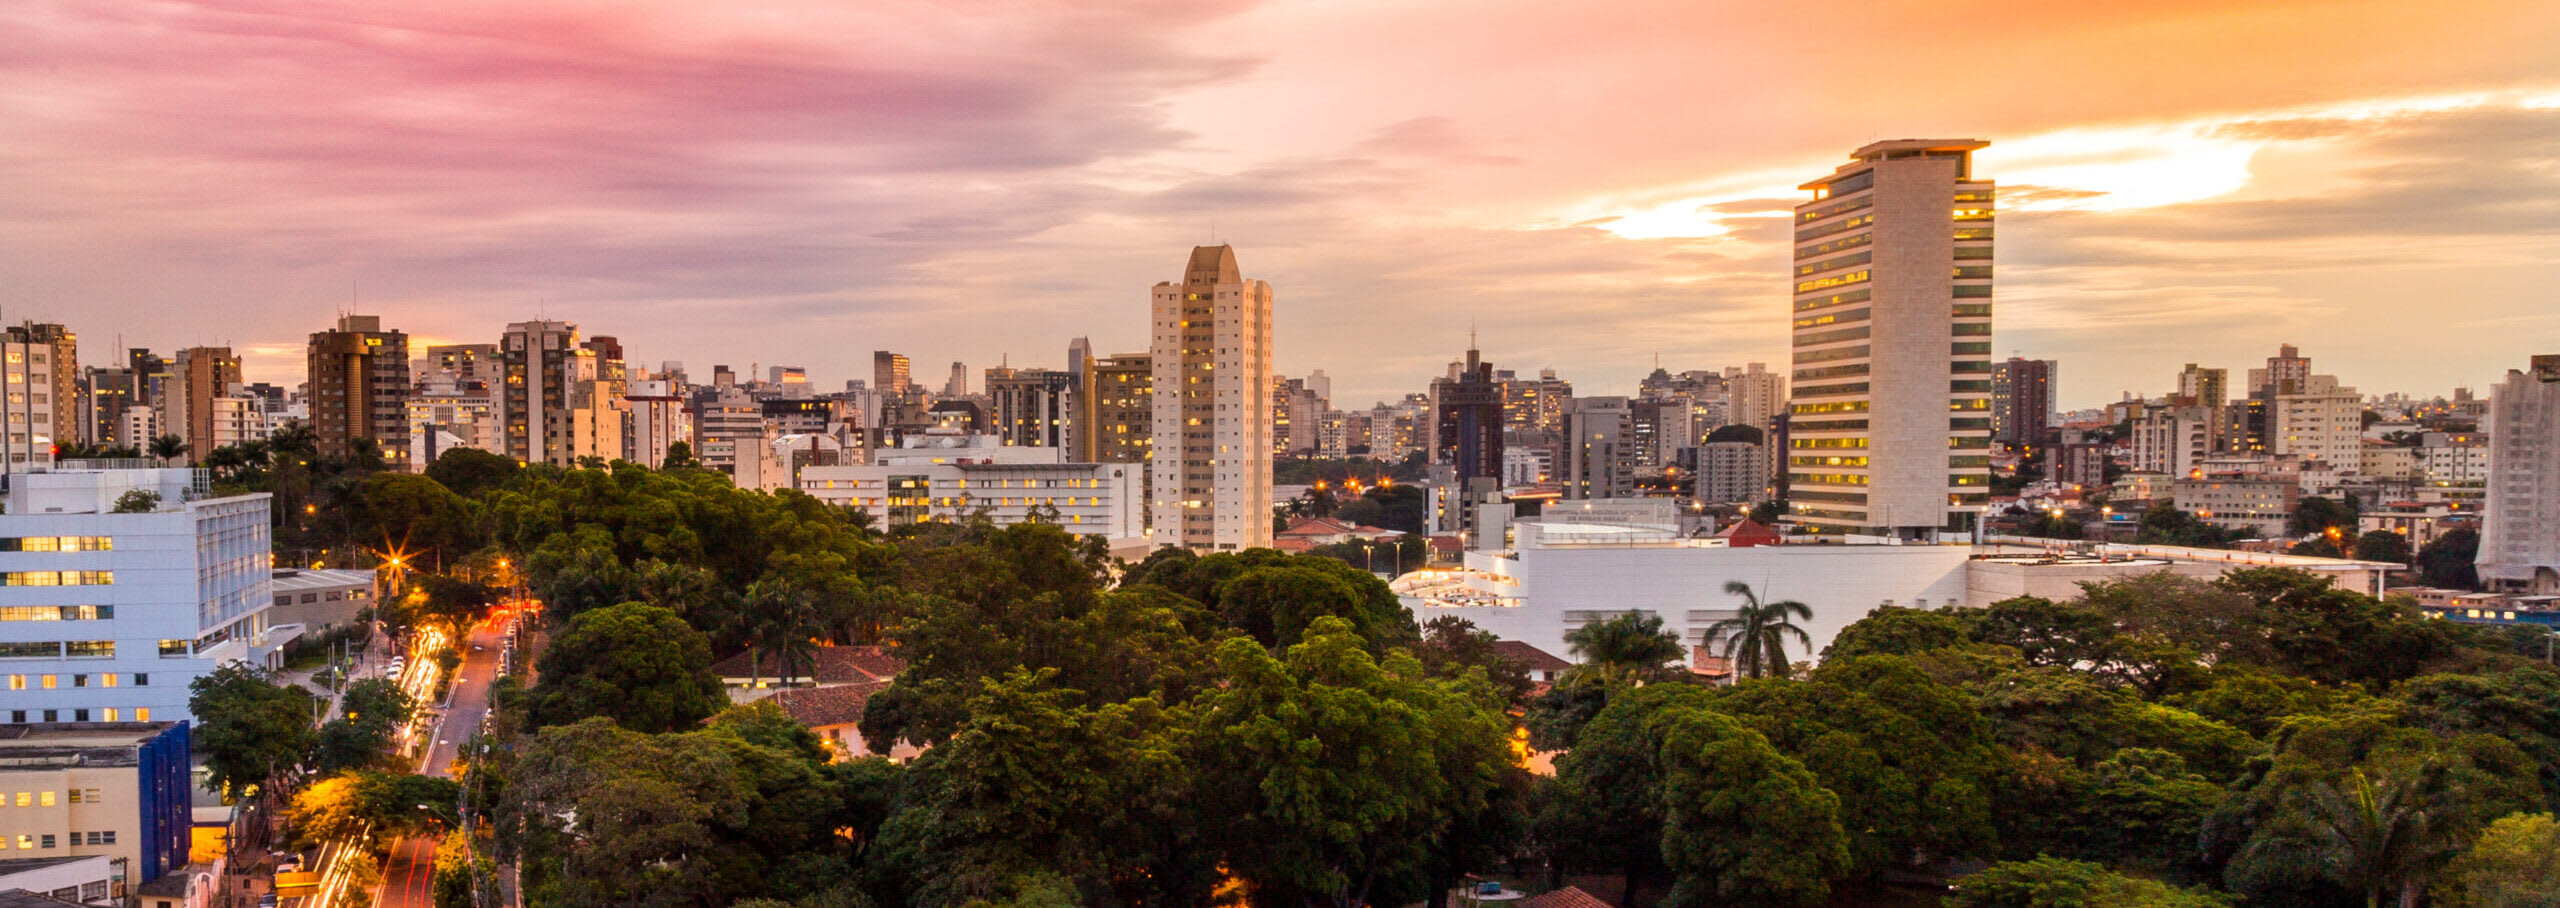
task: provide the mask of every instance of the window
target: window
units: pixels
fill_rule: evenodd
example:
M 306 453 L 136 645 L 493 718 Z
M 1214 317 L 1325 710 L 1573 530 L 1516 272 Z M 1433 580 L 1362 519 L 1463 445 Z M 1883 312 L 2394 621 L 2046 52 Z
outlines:
M 112 640 L 95 640 L 93 641 L 68 641 L 67 646 L 67 655 L 71 658 L 113 658 L 116 646 Z
M 56 806 L 57 798 L 57 793 L 50 790 L 39 792 L 39 806 L 46 807 L 51 807 Z
M 116 708 L 103 708 L 102 713 L 102 721 L 109 722 L 115 722 L 119 721 L 119 710 Z
M 43 834 L 41 837 L 41 847 L 45 849 L 52 849 L 57 847 L 57 836 L 53 834 Z
M 15 658 L 60 658 L 62 645 L 58 642 L 17 642 L 15 643 L 0 643 L 0 659 Z
M 150 709 L 146 707 L 137 707 L 135 710 L 135 720 L 139 722 L 146 722 L 151 721 L 150 713 Z
M 148 686 L 149 682 L 149 673 L 133 673 L 133 682 L 134 686 Z
M 161 639 L 159 643 L 159 654 L 163 657 L 183 657 L 190 655 L 190 641 L 183 639 Z

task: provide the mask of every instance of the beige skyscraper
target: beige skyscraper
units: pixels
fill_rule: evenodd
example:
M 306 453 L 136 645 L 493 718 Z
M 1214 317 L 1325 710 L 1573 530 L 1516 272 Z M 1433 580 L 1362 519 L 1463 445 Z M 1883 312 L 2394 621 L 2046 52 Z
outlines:
M 1151 463 L 1153 530 L 1157 543 L 1226 552 L 1271 544 L 1272 356 L 1272 288 L 1266 282 L 1243 279 L 1231 246 L 1195 247 L 1181 281 L 1155 284 L 1152 303 L 1153 435 L 1155 454 Z
M 316 448 L 321 456 L 338 460 L 349 456 L 354 439 L 370 439 L 378 445 L 385 462 L 395 469 L 407 469 L 411 451 L 407 399 L 411 389 L 407 334 L 382 328 L 379 316 L 341 316 L 334 330 L 311 333 L 308 348 L 307 392 Z
M 177 435 L 187 446 L 186 459 L 198 462 L 214 450 L 234 442 L 240 414 L 236 402 L 225 403 L 243 382 L 241 360 L 229 347 L 194 347 L 181 349 L 170 365 L 171 379 L 166 399 L 158 402 L 162 432 Z
M 1988 503 L 1988 450 L 1990 443 L 1993 184 L 1971 174 L 1970 153 L 1989 144 L 1979 140 L 1896 140 L 1868 144 L 1831 175 L 1802 184 L 1815 198 L 1796 209 L 1793 285 L 1793 365 L 1787 470 L 1793 519 L 1823 533 L 1864 532 L 1923 539 L 1936 530 L 1969 530 Z
M 540 320 L 509 324 L 501 340 L 500 365 L 503 375 L 495 390 L 495 419 L 500 428 L 500 452 L 523 462 L 573 466 L 582 452 L 578 441 L 596 429 L 592 422 L 581 426 L 579 407 L 581 394 L 598 380 L 597 352 L 582 346 L 576 324 L 558 321 Z

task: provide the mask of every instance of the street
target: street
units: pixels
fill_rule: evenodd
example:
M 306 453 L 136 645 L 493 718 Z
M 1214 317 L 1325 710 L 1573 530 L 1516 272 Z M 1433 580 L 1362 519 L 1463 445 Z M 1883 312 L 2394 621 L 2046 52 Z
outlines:
M 430 733 L 434 736 L 424 753 L 420 773 L 450 777 L 460 748 L 479 728 L 487 713 L 491 686 L 497 676 L 507 614 L 501 611 L 477 624 L 469 632 L 448 708 Z M 382 908 L 427 908 L 432 905 L 432 883 L 437 837 L 414 837 L 395 844 L 383 867 L 383 889 L 376 904 Z

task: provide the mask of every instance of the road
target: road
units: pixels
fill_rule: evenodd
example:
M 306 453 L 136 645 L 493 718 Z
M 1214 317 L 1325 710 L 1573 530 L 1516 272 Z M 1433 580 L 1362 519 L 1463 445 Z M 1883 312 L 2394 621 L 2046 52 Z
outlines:
M 425 753 L 420 772 L 427 775 L 451 776 L 459 748 L 479 729 L 488 711 L 490 689 L 499 672 L 499 654 L 503 645 L 506 614 L 501 611 L 470 629 L 448 707 L 431 734 L 435 735 Z M 383 868 L 384 883 L 376 908 L 431 908 L 435 837 L 414 837 L 395 844 Z

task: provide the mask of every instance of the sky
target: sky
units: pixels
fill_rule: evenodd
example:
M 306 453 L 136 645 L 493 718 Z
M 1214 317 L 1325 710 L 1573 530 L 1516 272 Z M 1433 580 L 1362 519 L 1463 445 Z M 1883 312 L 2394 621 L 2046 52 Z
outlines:
M 1190 245 L 1232 242 L 1246 276 L 1274 285 L 1277 371 L 1325 370 L 1343 407 L 1419 391 L 1475 336 L 1497 368 L 1557 371 L 1585 394 L 1632 393 L 1644 372 L 1787 361 L 1787 209 L 1859 144 L 1897 137 L 1982 137 L 1975 173 L 2001 184 L 1995 351 L 2058 360 L 2066 408 L 2170 389 L 2185 362 L 2243 370 L 2293 342 L 2323 371 L 2370 393 L 2480 387 L 2560 342 L 2560 4 L 2523 2 L 1619 2 L 1615 0 L 1150 0 L 1146 2 L 548 2 L 460 0 L 16 0 L 0 5 L 0 319 L 66 322 L 93 363 L 120 346 L 233 345 L 252 381 L 300 382 L 304 338 L 352 307 L 427 343 L 494 342 L 506 323 L 547 316 L 620 338 L 635 364 L 805 365 L 823 386 L 867 375 L 872 349 L 902 351 L 936 385 L 954 362 L 1059 368 L 1075 335 L 1102 353 L 1144 350 L 1149 287 L 1177 277 Z

